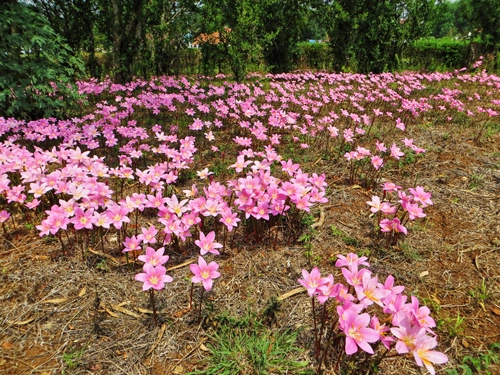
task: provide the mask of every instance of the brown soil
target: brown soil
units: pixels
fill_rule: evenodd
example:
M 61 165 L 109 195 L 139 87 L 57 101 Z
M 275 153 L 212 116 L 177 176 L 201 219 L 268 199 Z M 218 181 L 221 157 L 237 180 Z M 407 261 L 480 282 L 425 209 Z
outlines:
M 439 370 L 457 367 L 465 355 L 476 355 L 500 338 L 500 134 L 479 144 L 472 140 L 477 129 L 470 128 L 456 134 L 449 125 L 433 129 L 416 129 L 413 138 L 428 149 L 425 158 L 419 159 L 416 168 L 417 184 L 402 179 L 407 186 L 421 185 L 433 193 L 434 206 L 427 210 L 428 217 L 412 226 L 408 238 L 396 247 L 388 247 L 373 231 L 373 223 L 365 202 L 371 198 L 371 190 L 346 184 L 346 164 L 321 161 L 314 165 L 315 170 L 327 172 L 330 191 L 330 203 L 325 210 L 326 222 L 312 235 L 312 253 L 307 254 L 300 243 L 286 246 L 286 238 L 275 251 L 269 241 L 260 246 L 237 242 L 220 261 L 223 276 L 215 282 L 213 290 L 205 295 L 204 320 L 198 324 L 196 309 L 189 310 L 189 268 L 185 266 L 168 272 L 176 281 L 156 295 L 161 323 L 155 328 L 150 309 L 148 295 L 142 291 L 122 258 L 118 266 L 112 259 L 90 253 L 84 263 L 78 253 L 61 257 L 58 244 L 38 237 L 34 231 L 10 231 L 0 250 L 0 374 L 171 374 L 203 369 L 207 353 L 205 344 L 216 316 L 226 311 L 233 316 L 243 316 L 251 311 L 261 314 L 272 298 L 298 287 L 297 280 L 303 267 L 309 270 L 316 264 L 323 273 L 338 272 L 333 265 L 337 255 L 354 251 L 368 255 L 373 271 L 382 277 L 392 274 L 399 285 L 406 285 L 406 294 L 415 294 L 432 309 L 432 315 L 438 323 L 439 347 L 451 360 Z M 273 327 L 292 327 L 302 329 L 298 344 L 305 349 L 304 358 L 315 364 L 311 351 L 312 329 L 309 300 L 301 292 L 283 300 Z M 415 374 L 419 371 L 412 361 L 399 358 L 384 361 L 382 374 Z M 194 258 L 192 254 L 171 254 L 170 267 Z M 332 225 L 343 232 L 351 241 L 332 233 Z M 489 371 L 500 375 L 500 367 L 492 365 Z M 195 300 L 197 304 L 200 288 L 195 287 Z M 457 325 L 457 317 L 465 321 Z

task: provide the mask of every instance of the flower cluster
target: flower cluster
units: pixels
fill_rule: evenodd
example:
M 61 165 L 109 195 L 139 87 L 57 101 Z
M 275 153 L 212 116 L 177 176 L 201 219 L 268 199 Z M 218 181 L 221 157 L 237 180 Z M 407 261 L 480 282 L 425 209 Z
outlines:
M 427 216 L 423 211 L 426 206 L 433 205 L 430 192 L 426 192 L 422 186 L 408 189 L 408 193 L 402 190 L 402 187 L 390 182 L 386 182 L 382 185 L 383 193 L 382 199 L 378 196 L 372 196 L 372 200 L 365 202 L 371 207 L 370 211 L 376 215 L 379 227 L 382 232 L 390 234 L 394 240 L 392 244 L 395 244 L 400 233 L 407 235 L 408 231 L 405 225 L 410 221 Z
M 413 295 L 408 302 L 408 297 L 402 293 L 405 287 L 394 285 L 394 277 L 388 276 L 384 283 L 379 282 L 378 277 L 372 275 L 366 257 L 360 257 L 352 253 L 345 256 L 339 255 L 335 266 L 340 268 L 346 284 L 339 282 L 335 283 L 333 274 L 322 278 L 319 270 L 315 268 L 310 272 L 302 271 L 303 278 L 298 280 L 312 298 L 316 298 L 321 305 L 331 301 L 336 307 L 337 317 L 334 321 L 339 334 L 345 337 L 345 351 L 346 355 L 352 355 L 361 350 L 372 355 L 381 343 L 388 351 L 393 349 L 399 354 L 411 353 L 414 357 L 417 365 L 426 367 L 432 375 L 435 371 L 433 365 L 447 363 L 447 357 L 442 353 L 433 350 L 437 345 L 436 336 L 432 330 L 436 325 L 434 320 L 430 316 L 430 311 L 428 307 L 420 305 L 419 300 Z M 386 321 L 389 325 L 381 324 Z

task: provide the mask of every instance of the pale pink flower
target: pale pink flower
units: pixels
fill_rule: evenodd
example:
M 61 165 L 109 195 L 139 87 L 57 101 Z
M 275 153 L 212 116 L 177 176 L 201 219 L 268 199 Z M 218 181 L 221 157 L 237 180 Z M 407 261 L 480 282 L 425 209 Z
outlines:
M 173 278 L 166 274 L 166 268 L 162 266 L 155 267 L 149 263 L 145 263 L 143 267 L 144 272 L 139 274 L 135 275 L 135 280 L 143 282 L 143 289 L 144 291 L 152 288 L 156 290 L 160 290 L 164 288 L 164 284 L 168 282 L 172 282 Z
M 131 251 L 140 250 L 141 248 L 141 240 L 137 239 L 136 236 L 131 236 L 133 237 L 126 237 L 124 243 L 123 241 L 123 245 L 126 247 L 121 251 L 124 253 Z
M 154 225 L 151 225 L 148 229 L 144 228 L 141 228 L 142 233 L 138 235 L 138 239 L 142 241 L 144 243 L 150 243 L 152 244 L 156 243 L 156 236 L 158 232 L 158 231 Z
M 4 210 L 0 211 L 0 223 L 3 223 L 10 218 L 10 213 L 8 211 Z
M 432 364 L 442 364 L 447 363 L 448 359 L 446 355 L 438 351 L 430 350 L 437 346 L 437 341 L 435 337 L 431 336 L 425 334 L 425 330 L 421 329 L 418 334 L 415 341 L 415 347 L 413 353 L 417 365 L 421 367 L 425 365 L 430 374 L 435 375 L 435 370 Z
M 147 246 L 146 250 L 146 254 L 138 257 L 138 260 L 151 264 L 153 266 L 163 265 L 165 263 L 169 260 L 169 256 L 163 255 L 165 250 L 164 247 L 162 247 L 155 251 L 155 249 Z
M 199 248 L 200 246 L 200 255 L 204 255 L 208 252 L 212 253 L 216 255 L 220 255 L 220 251 L 216 250 L 217 248 L 221 248 L 224 246 L 219 243 L 214 242 L 215 238 L 215 232 L 211 231 L 206 237 L 203 232 L 200 232 L 200 239 L 195 241 L 195 243 Z
M 307 289 L 308 294 L 312 297 L 317 291 L 317 288 L 327 282 L 327 279 L 321 277 L 320 270 L 316 267 L 309 273 L 303 268 L 302 273 L 303 279 L 298 279 L 298 281 L 303 287 Z
M 368 343 L 374 343 L 378 341 L 380 337 L 379 333 L 375 330 L 371 328 L 367 328 L 370 322 L 370 317 L 368 313 L 359 315 L 354 311 L 349 309 L 344 312 L 344 322 L 342 326 L 342 329 L 346 336 L 346 343 L 345 350 L 347 355 L 355 354 L 358 350 L 358 347 L 370 354 L 374 354 L 373 348 Z
M 191 264 L 190 269 L 193 274 L 192 281 L 193 283 L 197 283 L 201 282 L 205 290 L 209 291 L 212 287 L 213 283 L 213 279 L 220 277 L 220 273 L 216 271 L 220 266 L 215 262 L 210 262 L 208 265 L 205 260 L 200 256 L 198 260 L 198 264 Z

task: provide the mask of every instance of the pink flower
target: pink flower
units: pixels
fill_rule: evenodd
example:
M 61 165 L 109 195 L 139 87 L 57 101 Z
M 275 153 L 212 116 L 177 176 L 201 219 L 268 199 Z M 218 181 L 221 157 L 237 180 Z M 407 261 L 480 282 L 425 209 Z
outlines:
M 71 221 L 74 225 L 74 229 L 79 230 L 84 228 L 88 229 L 92 229 L 93 225 L 97 220 L 96 219 L 93 215 L 94 209 L 89 209 L 85 211 L 84 211 L 79 207 L 78 207 L 74 209 L 74 211 L 75 216 L 71 219 Z
M 396 123 L 396 128 L 400 129 L 401 131 L 405 131 L 405 124 L 401 122 L 401 119 L 399 118 L 397 118 Z
M 325 281 L 323 285 L 319 286 L 316 290 L 318 294 L 317 298 L 320 303 L 320 304 L 324 304 L 329 298 L 335 298 L 338 296 L 339 292 L 339 288 L 340 284 L 334 284 L 334 279 L 333 275 L 329 274 L 326 278 L 322 279 Z
M 402 226 L 399 219 L 397 218 L 393 218 L 392 220 L 386 219 L 381 220 L 379 224 L 382 232 L 389 232 L 393 231 L 397 233 L 402 233 L 407 234 L 407 230 L 406 227 Z
M 344 312 L 344 322 L 342 326 L 342 329 L 346 336 L 346 345 L 345 350 L 347 355 L 355 354 L 358 350 L 358 347 L 370 354 L 375 354 L 369 343 L 374 343 L 379 340 L 380 336 L 378 332 L 371 328 L 367 328 L 370 322 L 370 317 L 368 313 L 359 315 L 354 311 L 349 309 Z
M 125 242 L 124 240 L 123 245 L 126 247 L 121 251 L 124 253 L 131 251 L 140 250 L 141 248 L 141 240 L 137 239 L 136 236 L 131 236 L 133 237 L 126 237 Z
M 394 142 L 390 149 L 391 153 L 391 156 L 398 160 L 401 159 L 399 158 L 405 155 L 402 151 L 401 153 L 401 151 L 399 147 L 398 148 Z
M 213 279 L 220 277 L 220 273 L 216 271 L 220 266 L 215 262 L 211 262 L 207 265 L 206 261 L 200 256 L 198 260 L 198 264 L 191 264 L 190 268 L 194 275 L 192 278 L 192 283 L 197 283 L 202 282 L 204 288 L 208 291 L 212 288 L 213 283 Z
M 395 347 L 398 354 L 404 354 L 414 350 L 416 346 L 416 338 L 418 333 L 423 329 L 417 326 L 412 327 L 408 319 L 405 318 L 399 321 L 399 327 L 395 327 L 390 329 L 392 334 L 398 339 Z
M 382 325 L 381 326 L 379 319 L 375 316 L 371 317 L 370 327 L 373 329 L 378 332 L 380 336 L 380 340 L 387 350 L 390 350 L 392 343 L 396 340 L 391 336 L 386 336 L 386 333 L 390 331 L 388 326 Z
M 351 269 L 342 268 L 342 273 L 348 284 L 353 286 L 362 285 L 362 280 L 365 273 L 371 274 L 371 273 L 368 269 L 364 268 L 358 271 L 358 267 L 356 263 L 355 262 L 350 268 Z
M 383 158 L 382 158 L 378 156 L 374 156 L 371 158 L 371 162 L 374 168 L 377 170 L 381 167 L 383 166 L 384 162 Z
M 357 254 L 353 253 L 348 253 L 347 257 L 342 255 L 337 255 L 338 259 L 335 264 L 336 267 L 340 267 L 347 266 L 350 268 L 354 266 L 359 267 L 357 266 L 363 265 L 368 267 L 370 266 L 368 262 L 365 261 L 369 258 L 363 256 L 358 258 Z
M 401 189 L 402 187 L 395 184 L 391 182 L 385 182 L 385 183 L 381 185 L 383 190 L 388 192 L 397 191 Z
M 0 223 L 2 223 L 4 222 L 10 218 L 10 213 L 8 211 L 4 210 L 3 210 L 1 211 L 0 212 Z
M 377 196 L 372 196 L 372 199 L 373 200 L 365 202 L 370 206 L 371 206 L 370 211 L 373 213 L 375 213 L 379 211 L 381 207 L 381 202 L 379 197 Z
M 126 216 L 129 212 L 129 211 L 126 207 L 119 205 L 115 204 L 111 208 L 110 207 L 106 213 L 111 222 L 115 227 L 117 229 L 121 229 L 123 223 L 129 223 L 130 219 Z
M 418 366 L 422 367 L 424 365 L 431 374 L 434 375 L 435 371 L 433 364 L 442 364 L 447 363 L 448 359 L 446 355 L 438 351 L 430 350 L 437 346 L 437 341 L 435 337 L 429 336 L 425 334 L 425 330 L 421 329 L 418 334 L 415 341 L 415 349 L 413 350 L 413 354 L 416 362 Z
M 409 189 L 410 193 L 414 196 L 413 198 L 414 202 L 421 203 L 422 207 L 426 207 L 428 205 L 433 205 L 433 203 L 431 199 L 431 193 L 427 192 L 425 192 L 423 187 L 419 186 L 418 185 L 415 189 L 411 188 Z
M 156 236 L 158 232 L 158 231 L 154 225 L 151 225 L 148 229 L 144 228 L 141 228 L 142 234 L 140 234 L 136 237 L 144 243 L 149 243 L 153 244 L 156 243 Z
M 320 272 L 316 266 L 309 274 L 304 268 L 302 272 L 303 279 L 298 279 L 298 281 L 303 287 L 307 289 L 308 294 L 312 297 L 317 291 L 318 287 L 326 283 L 328 280 L 324 278 L 321 278 Z
M 358 299 L 365 307 L 375 303 L 383 307 L 382 299 L 388 296 L 391 292 L 387 290 L 378 288 L 378 278 L 376 277 L 371 278 L 371 275 L 368 273 L 364 273 L 362 279 L 362 284 L 353 286 L 356 290 Z
M 200 232 L 200 239 L 195 241 L 195 243 L 199 248 L 200 246 L 200 255 L 204 255 L 208 252 L 218 255 L 220 255 L 219 251 L 215 249 L 224 247 L 219 243 L 214 242 L 215 238 L 215 232 L 211 231 L 206 237 L 203 232 Z
M 426 214 L 423 213 L 423 209 L 416 204 L 413 204 L 409 203 L 404 205 L 405 210 L 408 212 L 410 221 L 411 220 L 413 220 L 417 218 L 421 218 L 426 217 Z
M 171 282 L 174 280 L 168 275 L 166 275 L 166 268 L 162 266 L 155 267 L 149 263 L 145 263 L 143 267 L 144 273 L 140 273 L 135 276 L 135 280 L 143 282 L 143 289 L 144 291 L 152 288 L 156 290 L 160 290 L 164 288 L 164 284 L 167 282 Z
M 224 224 L 227 228 L 230 233 L 234 227 L 235 228 L 239 225 L 237 224 L 240 220 L 235 213 L 232 213 L 230 208 L 228 208 L 222 212 L 222 218 L 218 221 Z
M 146 250 L 146 254 L 138 257 L 138 260 L 151 264 L 153 266 L 163 265 L 165 263 L 169 260 L 169 256 L 164 256 L 164 247 L 162 247 L 155 251 L 152 247 L 147 247 Z
M 213 172 L 210 172 L 207 167 L 201 171 L 198 171 L 196 172 L 198 177 L 201 179 L 206 179 L 209 175 L 213 175 Z

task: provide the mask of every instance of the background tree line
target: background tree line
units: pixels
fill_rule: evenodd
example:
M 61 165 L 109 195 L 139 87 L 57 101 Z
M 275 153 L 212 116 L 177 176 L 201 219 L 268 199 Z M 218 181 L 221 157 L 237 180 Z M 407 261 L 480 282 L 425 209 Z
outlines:
M 277 73 L 293 70 L 307 59 L 310 68 L 328 68 L 336 71 L 379 72 L 400 68 L 406 51 L 418 45 L 417 41 L 430 37 L 477 41 L 476 52 L 497 56 L 500 44 L 500 0 L 460 0 L 456 2 L 428 0 L 138 0 L 4 0 L 0 6 L 0 115 L 26 87 L 36 88 L 29 97 L 41 89 L 43 80 L 67 79 L 77 72 L 99 78 L 109 74 L 117 82 L 124 82 L 135 76 L 148 77 L 154 75 L 183 73 L 183 60 L 191 58 L 192 73 L 214 74 L 232 72 L 237 80 L 242 80 L 249 70 L 257 68 Z M 324 43 L 307 43 L 308 39 Z

